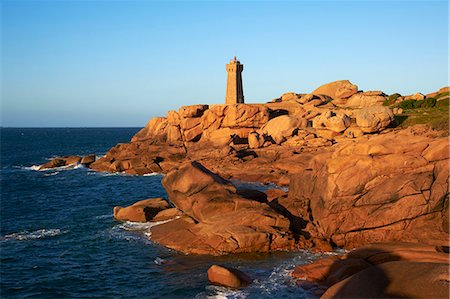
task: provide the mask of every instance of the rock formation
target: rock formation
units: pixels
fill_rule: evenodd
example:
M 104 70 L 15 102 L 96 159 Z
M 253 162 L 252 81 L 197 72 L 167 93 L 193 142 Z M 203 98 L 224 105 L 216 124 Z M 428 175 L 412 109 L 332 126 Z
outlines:
M 139 201 L 130 206 L 124 208 L 117 206 L 114 209 L 114 218 L 118 220 L 124 221 L 143 222 L 151 221 L 162 211 L 171 207 L 169 204 L 164 198 L 153 198 Z
M 67 166 L 79 164 L 89 167 L 96 160 L 96 156 L 94 155 L 89 155 L 84 157 L 72 155 L 73 156 L 68 156 L 58 157 L 53 159 L 48 162 L 43 164 L 38 167 L 38 170 L 45 170 L 53 168 Z
M 224 254 L 238 252 L 285 250 L 313 247 L 329 251 L 333 246 L 351 248 L 379 241 L 408 241 L 439 245 L 448 241 L 448 140 L 441 133 L 419 126 L 402 129 L 396 127 L 400 119 L 395 117 L 390 108 L 381 104 L 405 100 L 398 94 L 388 96 L 378 91 L 361 92 L 355 85 L 346 80 L 329 83 L 308 94 L 290 92 L 266 104 L 195 105 L 182 107 L 177 111 L 169 111 L 166 117 L 154 118 L 127 143 L 117 145 L 94 163 L 91 158 L 85 164 L 97 171 L 120 172 L 137 175 L 155 172 L 166 174 L 163 184 L 174 207 L 165 209 L 148 217 L 145 212 L 146 206 L 141 204 L 116 210 L 115 216 L 120 220 L 154 221 L 179 217 L 175 220 L 152 228 L 152 239 L 166 246 L 187 253 Z M 262 195 L 254 191 L 237 190 L 229 179 L 235 179 L 289 186 L 288 194 L 273 192 Z M 61 157 L 40 167 L 47 168 L 82 162 L 81 157 Z M 440 99 L 446 96 L 447 89 L 442 89 L 433 97 Z
M 248 192 L 239 192 L 232 183 L 213 173 L 197 162 L 187 162 L 166 175 L 162 183 L 168 194 L 169 199 L 183 214 L 182 218 L 151 228 L 152 240 L 173 249 L 187 253 L 208 254 L 218 255 L 230 253 L 249 252 L 266 252 L 280 250 L 290 250 L 300 247 L 311 247 L 310 243 L 304 237 L 295 235 L 290 229 L 290 220 L 272 209 L 268 204 L 252 199 Z
M 292 273 L 293 277 L 297 278 L 300 286 L 306 287 L 309 291 L 313 290 L 319 296 L 323 294 L 322 298 L 378 298 L 395 297 L 403 298 L 407 297 L 422 298 L 448 298 L 449 294 L 448 286 L 449 272 L 448 266 L 449 262 L 448 247 L 438 247 L 412 243 L 376 243 L 356 249 L 343 256 L 332 256 L 316 260 L 311 263 L 297 266 Z
M 248 286 L 252 282 L 251 278 L 240 270 L 228 267 L 216 265 L 212 265 L 208 270 L 207 275 L 208 273 L 208 279 L 212 284 L 219 285 L 227 287 L 236 288 L 240 288 Z
M 308 216 L 317 231 L 318 236 L 322 237 L 337 245 L 350 248 L 372 242 L 399 240 L 421 242 L 431 244 L 445 244 L 448 240 L 448 154 L 449 150 L 447 138 L 434 138 L 414 128 L 355 140 L 336 147 L 334 151 L 316 155 L 310 162 L 309 166 L 292 175 L 290 179 L 289 201 L 308 208 Z

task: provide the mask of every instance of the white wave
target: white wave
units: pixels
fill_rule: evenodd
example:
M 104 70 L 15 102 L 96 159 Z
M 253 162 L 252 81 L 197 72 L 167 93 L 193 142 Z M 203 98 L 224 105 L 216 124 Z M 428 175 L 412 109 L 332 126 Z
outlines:
M 152 172 L 154 173 L 149 173 L 142 175 L 145 176 L 163 176 L 163 174 L 162 173 Z
M 57 171 L 56 172 L 52 172 L 44 174 L 44 176 L 52 176 L 57 175 L 61 172 Z
M 141 231 L 149 229 L 153 226 L 151 222 L 135 222 L 127 221 L 117 226 L 121 229 L 128 231 Z
M 71 164 L 58 167 L 48 168 L 44 168 L 40 169 L 41 165 L 23 166 L 12 166 L 15 168 L 19 168 L 25 170 L 30 170 L 43 172 L 56 171 L 60 171 L 76 169 L 83 169 L 87 168 L 83 165 L 79 163 L 73 163 Z
M 179 218 L 181 216 L 177 216 L 177 217 L 170 219 L 162 221 L 148 222 L 137 222 L 127 221 L 119 225 L 118 227 L 124 230 L 131 231 L 147 231 L 151 228 L 174 220 Z
M 86 169 L 88 168 L 83 165 L 84 164 L 78 163 L 76 163 L 73 168 L 74 169 Z
M 136 234 L 128 231 L 124 231 L 124 230 L 118 227 L 114 227 L 108 231 L 109 236 L 115 239 L 130 241 L 133 241 L 142 242 L 146 244 L 151 244 L 150 240 L 142 235 L 140 234 Z
M 130 241 L 138 241 L 143 242 L 147 244 L 151 244 L 151 233 L 150 228 L 161 224 L 169 222 L 178 218 L 177 216 L 176 218 L 163 221 L 155 222 L 137 222 L 127 221 L 120 224 L 114 226 L 110 231 L 111 236 L 115 238 Z
M 42 229 L 30 232 L 28 231 L 24 231 L 16 233 L 8 234 L 2 237 L 1 239 L 4 240 L 21 240 L 19 241 L 28 240 L 32 240 L 44 238 L 49 237 L 57 236 L 69 232 L 67 231 L 62 231 L 59 229 Z
M 206 289 L 207 293 L 205 297 L 202 296 L 205 294 L 198 294 L 200 295 L 195 297 L 198 298 L 219 299 L 229 299 L 233 298 L 238 299 L 243 299 L 247 297 L 246 291 L 242 290 L 232 289 L 224 287 L 210 285 L 206 287 Z
M 39 171 L 39 169 L 40 165 L 24 166 L 15 166 L 17 165 L 11 167 L 16 168 L 24 170 L 28 170 Z M 6 166 L 5 168 L 7 168 Z
M 154 261 L 155 264 L 157 265 L 161 265 L 166 263 L 167 261 L 165 259 L 158 257 L 156 257 Z
M 106 215 L 101 215 L 93 217 L 96 219 L 100 219 L 111 218 L 115 215 L 111 214 L 104 214 Z

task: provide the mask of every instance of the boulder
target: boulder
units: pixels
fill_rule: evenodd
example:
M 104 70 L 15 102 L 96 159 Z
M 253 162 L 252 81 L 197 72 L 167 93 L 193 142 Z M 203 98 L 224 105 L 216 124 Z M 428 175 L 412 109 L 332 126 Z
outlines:
M 398 261 L 385 263 L 368 268 L 339 282 L 328 289 L 321 298 L 421 298 L 449 298 L 448 280 L 449 274 L 448 264 L 425 263 Z
M 295 101 L 299 99 L 300 97 L 300 96 L 293 92 L 287 92 L 289 93 L 284 93 L 281 97 L 281 101 Z
M 170 220 L 179 218 L 180 217 L 183 215 L 182 211 L 176 208 L 168 208 L 159 212 L 153 217 L 152 221 L 157 222 Z
M 283 115 L 274 118 L 267 122 L 261 129 L 262 133 L 272 137 L 276 142 L 278 144 L 282 142 L 286 137 L 291 137 L 295 131 L 301 128 L 305 128 L 307 125 L 307 120 L 303 118 L 292 117 L 287 115 Z
M 364 135 L 364 132 L 357 126 L 351 126 L 345 130 L 343 134 L 345 137 L 352 138 L 356 138 L 360 137 Z
M 210 141 L 213 145 L 218 146 L 225 146 L 231 143 L 231 142 L 233 138 L 233 133 L 231 129 L 229 128 L 223 128 L 219 129 L 210 131 L 206 131 L 203 135 L 204 136 L 206 140 Z
M 424 100 L 425 98 L 425 96 L 424 95 L 420 93 L 415 93 L 417 94 L 409 95 L 404 97 L 404 100 Z
M 66 156 L 62 157 L 58 157 L 53 159 L 48 162 L 43 164 L 38 167 L 38 170 L 43 170 L 48 169 L 65 166 L 79 163 L 80 162 L 82 158 L 79 156 Z
M 337 81 L 331 82 L 321 86 L 312 92 L 312 94 L 319 94 L 328 96 L 334 99 L 338 98 L 341 99 L 347 98 L 351 96 L 356 93 L 357 93 L 358 89 L 358 87 L 347 80 L 339 80 L 341 81 Z
M 245 252 L 267 252 L 279 250 L 292 250 L 301 243 L 305 248 L 312 245 L 303 238 L 299 238 L 297 242 L 290 231 L 290 223 L 288 219 L 274 211 L 264 203 L 258 202 L 259 198 L 247 198 L 249 194 L 248 190 L 244 193 L 237 191 L 234 185 L 206 168 L 196 161 L 185 163 L 176 169 L 172 170 L 163 178 L 162 183 L 167 192 L 170 200 L 185 216 L 171 222 L 159 225 L 151 228 L 152 240 L 173 249 L 188 253 L 221 255 L 221 254 Z
M 234 128 L 238 127 L 255 128 L 259 128 L 263 125 L 269 121 L 269 112 L 267 108 L 263 106 L 255 105 L 239 104 L 234 105 L 227 105 L 226 109 L 224 112 L 225 117 L 223 119 L 221 127 L 225 127 Z
M 344 113 L 340 111 L 332 111 L 328 110 L 321 114 L 322 115 L 317 116 L 313 119 L 312 124 L 313 128 L 320 129 L 327 129 L 336 132 L 342 132 L 350 126 L 351 122 L 350 118 Z
M 256 149 L 262 147 L 264 144 L 265 140 L 263 136 L 256 132 L 251 132 L 248 137 L 248 142 L 250 150 L 251 149 Z
M 403 109 L 402 108 L 394 107 L 393 110 L 392 109 L 394 115 L 401 115 L 403 113 Z
M 310 282 L 322 282 L 326 280 L 330 271 L 331 266 L 338 260 L 338 256 L 332 256 L 316 260 L 311 263 L 307 264 L 299 265 L 295 267 L 291 275 L 295 278 L 303 280 Z
M 130 206 L 126 207 L 122 207 L 118 206 L 114 207 L 114 218 L 117 220 L 123 221 L 144 222 L 151 221 L 157 214 L 163 210 L 170 208 L 169 203 L 163 198 L 153 198 L 149 199 L 143 200 L 137 202 Z
M 137 133 L 132 137 L 131 142 L 153 138 L 159 138 L 157 137 L 163 138 L 167 131 L 166 131 L 168 124 L 167 118 L 163 117 L 158 117 L 150 119 L 146 126 Z
M 60 158 L 55 158 L 50 161 L 39 166 L 38 169 L 41 170 L 49 169 L 58 167 L 65 166 L 66 163 L 64 159 Z
M 340 104 L 346 107 L 359 108 L 377 106 L 382 106 L 387 97 L 384 93 L 375 91 L 370 91 L 366 92 L 359 92 L 353 95 L 345 101 L 341 102 L 335 102 L 333 103 Z
M 210 283 L 217 285 L 233 288 L 240 288 L 248 286 L 252 281 L 252 279 L 242 271 L 233 268 L 222 266 L 216 265 L 212 265 L 208 270 L 208 279 Z
M 96 161 L 96 155 L 94 154 L 90 155 L 84 157 L 80 160 L 80 164 L 84 165 L 85 166 L 89 167 L 89 165 Z
M 208 131 L 216 130 L 220 128 L 224 117 L 223 113 L 225 109 L 220 109 L 223 107 L 219 106 L 212 106 L 211 108 L 205 111 L 201 119 L 202 119 L 202 126 L 203 130 L 210 130 Z
M 375 107 L 370 107 L 364 108 L 356 112 L 356 123 L 361 130 L 361 131 L 365 133 L 369 133 L 378 132 L 384 129 L 394 120 L 394 116 L 392 112 L 388 107 L 382 106 Z
M 177 126 L 169 125 L 167 131 L 167 142 L 170 144 L 177 144 L 181 142 L 182 141 L 182 137 L 181 132 L 179 127 Z
M 181 118 L 195 118 L 200 117 L 203 115 L 204 111 L 208 109 L 209 106 L 208 105 L 204 105 L 198 104 L 200 105 L 183 106 L 179 109 L 178 113 Z
M 424 244 L 401 242 L 392 242 L 388 243 L 375 243 L 363 246 L 351 251 L 346 254 L 346 258 L 355 259 L 363 259 L 372 264 L 375 265 L 393 261 L 408 261 L 419 262 L 442 263 L 449 263 L 450 261 L 448 253 L 441 252 L 442 246 L 438 247 Z
M 180 117 L 179 113 L 173 110 L 169 111 L 168 110 L 167 116 L 167 120 L 169 125 L 174 126 L 179 126 L 181 121 L 181 117 Z
M 65 165 L 70 165 L 80 163 L 80 161 L 83 159 L 79 156 L 66 156 L 61 158 L 64 160 L 65 160 Z
M 180 122 L 180 128 L 183 130 L 188 130 L 200 125 L 202 118 L 198 117 L 194 118 L 182 118 Z
M 328 140 L 334 140 L 337 136 L 341 135 L 339 134 L 341 133 L 330 130 L 324 129 L 317 129 L 315 132 L 316 136 L 319 137 L 324 138 Z
M 186 142 L 195 141 L 200 138 L 203 132 L 201 125 L 198 125 L 194 127 L 189 129 L 183 130 L 183 135 L 184 139 Z

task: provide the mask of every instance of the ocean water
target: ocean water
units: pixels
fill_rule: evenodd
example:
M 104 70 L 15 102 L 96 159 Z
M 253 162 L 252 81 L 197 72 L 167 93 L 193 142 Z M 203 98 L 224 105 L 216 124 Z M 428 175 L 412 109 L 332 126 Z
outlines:
M 152 242 L 149 232 L 150 224 L 122 223 L 113 220 L 113 207 L 119 205 L 125 206 L 145 198 L 165 196 L 165 192 L 161 185 L 161 175 L 149 176 L 134 176 L 117 174 L 97 173 L 80 166 L 43 171 L 36 171 L 34 165 L 40 164 L 55 156 L 74 154 L 85 155 L 92 153 L 102 157 L 110 147 L 120 142 L 127 142 L 140 128 L 47 128 L 35 129 L 1 128 L 0 279 L 0 298 L 313 298 L 314 296 L 298 287 L 289 274 L 295 265 L 305 263 L 320 256 L 307 252 L 263 254 L 232 255 L 221 257 L 186 255 L 167 249 Z M 207 269 L 212 264 L 221 264 L 235 267 L 249 274 L 256 281 L 249 287 L 242 290 L 235 290 L 209 285 L 207 279 Z

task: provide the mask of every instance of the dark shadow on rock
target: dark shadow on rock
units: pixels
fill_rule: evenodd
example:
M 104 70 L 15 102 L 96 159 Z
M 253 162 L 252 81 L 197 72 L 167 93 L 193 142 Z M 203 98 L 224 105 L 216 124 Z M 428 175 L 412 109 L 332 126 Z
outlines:
M 269 119 L 271 119 L 275 118 L 279 116 L 286 115 L 290 114 L 289 113 L 287 110 L 283 109 L 276 109 L 274 110 L 269 110 Z
M 435 247 L 437 252 L 450 253 L 450 249 L 449 246 L 437 246 Z
M 300 236 L 304 236 L 307 240 L 311 238 L 311 235 L 306 231 L 303 230 L 306 228 L 307 222 L 303 218 L 293 215 L 290 211 L 279 203 L 278 198 L 277 198 L 268 203 L 269 206 L 276 211 L 281 214 L 285 217 L 290 221 L 290 229 L 293 233 L 297 240 Z
M 258 157 L 257 153 L 255 151 L 249 150 L 240 150 L 236 152 L 235 156 L 240 159 L 242 159 L 251 156 L 254 158 Z
M 393 121 L 389 124 L 387 128 L 394 128 L 401 125 L 408 117 L 409 116 L 403 115 L 394 115 L 394 121 Z
M 261 191 L 260 191 L 253 189 L 244 188 L 240 188 L 236 190 L 236 193 L 242 197 L 247 199 L 256 201 L 262 203 L 267 203 L 267 194 Z
M 221 184 L 230 184 L 232 183 L 223 178 L 217 174 L 211 171 L 205 167 L 200 163 L 196 161 L 193 161 L 192 164 L 195 167 L 206 173 L 212 177 L 217 182 Z
M 232 139 L 232 143 L 236 145 L 244 144 L 248 144 L 248 138 L 242 138 L 237 135 L 235 135 Z

